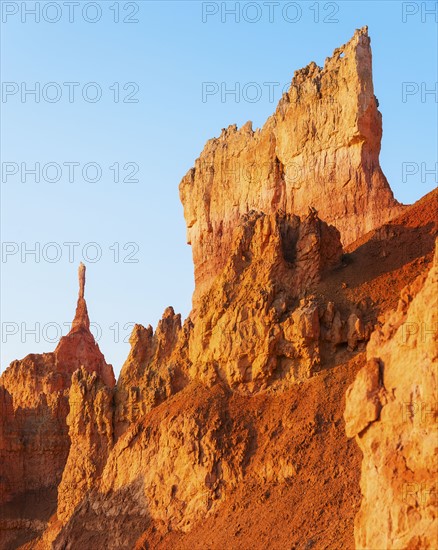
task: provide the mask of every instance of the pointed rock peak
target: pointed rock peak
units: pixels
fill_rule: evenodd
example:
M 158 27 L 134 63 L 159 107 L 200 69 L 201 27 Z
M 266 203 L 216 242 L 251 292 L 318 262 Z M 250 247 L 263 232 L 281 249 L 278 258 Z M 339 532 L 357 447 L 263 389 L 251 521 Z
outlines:
M 84 296 L 85 286 L 85 277 L 86 269 L 85 265 L 81 262 L 78 269 L 79 291 L 78 299 L 75 316 L 72 325 L 71 333 L 72 332 L 82 328 L 89 330 L 90 324 L 86 303 Z
M 158 323 L 156 331 L 156 335 L 159 338 L 163 337 L 167 340 L 170 336 L 170 334 L 176 335 L 181 328 L 181 314 L 175 314 L 173 307 L 170 306 L 165 309 L 162 318 Z
M 140 324 L 135 324 L 131 334 L 129 340 L 131 347 L 135 347 L 139 343 L 144 344 L 147 342 L 151 342 L 153 337 L 153 328 L 149 324 L 147 328 Z
M 78 270 L 79 292 L 75 316 L 69 333 L 61 338 L 56 348 L 54 353 L 58 370 L 72 374 L 78 369 L 82 367 L 90 374 L 97 373 L 106 385 L 112 388 L 115 384 L 115 379 L 112 366 L 106 363 L 105 359 L 90 329 L 90 322 L 88 314 L 86 302 L 84 297 L 85 285 L 85 266 L 81 263 Z
M 368 26 L 366 25 L 362 27 L 355 30 L 354 36 L 359 36 L 363 35 L 368 37 Z

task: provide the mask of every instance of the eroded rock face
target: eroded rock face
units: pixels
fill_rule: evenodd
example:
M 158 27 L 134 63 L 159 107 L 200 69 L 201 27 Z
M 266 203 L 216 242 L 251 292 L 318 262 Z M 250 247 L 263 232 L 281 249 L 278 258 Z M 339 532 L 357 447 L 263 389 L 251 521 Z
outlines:
M 423 274 L 410 286 L 403 289 L 397 310 L 387 314 L 382 327 L 374 332 L 367 347 L 368 362 L 347 392 L 345 417 L 347 434 L 351 437 L 356 436 L 356 440 L 363 453 L 361 486 L 363 495 L 362 505 L 356 518 L 355 529 L 356 548 L 388 548 L 413 550 L 438 547 L 438 521 L 437 482 L 438 470 L 436 455 L 438 450 L 437 427 L 438 412 L 437 407 L 438 384 L 437 375 L 438 281 L 436 252 L 435 262 L 428 274 Z
M 84 366 L 73 373 L 69 396 L 69 413 L 67 417 L 71 446 L 58 491 L 58 501 L 57 516 L 61 521 L 71 516 L 86 493 L 98 483 L 113 443 L 113 392 L 101 379 L 95 371 L 91 375 Z
M 187 241 L 192 245 L 196 286 L 193 303 L 210 287 L 215 277 L 226 265 L 232 249 L 234 228 L 240 224 L 242 216 L 252 210 L 270 213 L 282 209 L 285 213 L 302 215 L 307 213 L 309 205 L 317 209 L 319 217 L 339 230 L 344 245 L 352 242 L 371 229 L 383 223 L 400 211 L 400 205 L 395 200 L 379 164 L 382 123 L 373 89 L 370 41 L 365 27 L 357 31 L 349 42 L 335 51 L 322 68 L 313 63 L 295 73 L 289 91 L 285 93 L 276 110 L 261 129 L 253 131 L 250 121 L 238 130 L 235 125 L 223 130 L 221 136 L 207 142 L 202 153 L 180 184 L 180 192 L 187 228 Z
M 68 412 L 68 377 L 58 370 L 54 353 L 41 355 L 29 355 L 21 361 L 14 361 L 1 377 L 0 384 L 4 404 L 0 421 L 0 459 L 2 463 L 1 481 L 3 502 L 9 500 L 16 494 L 28 491 L 33 491 L 52 486 L 59 483 L 68 453 L 69 441 L 65 419 Z
M 117 437 L 123 433 L 127 427 L 142 417 L 150 410 L 184 387 L 188 381 L 185 370 L 182 366 L 185 362 L 184 344 L 187 340 L 187 333 L 181 326 L 181 315 L 175 314 L 172 307 L 168 307 L 158 325 L 155 333 L 150 325 L 146 328 L 136 324 L 130 338 L 131 349 L 128 357 L 122 368 L 118 381 L 115 396 L 115 428 Z
M 302 218 L 283 214 L 266 215 L 259 212 L 252 212 L 243 217 L 242 225 L 236 228 L 233 236 L 234 246 L 230 260 L 182 327 L 180 316 L 175 314 L 171 307 L 166 310 L 154 334 L 151 327 L 135 326 L 130 339 L 131 351 L 122 369 L 115 394 L 116 406 L 116 436 L 120 436 L 127 427 L 143 416 L 151 409 L 185 387 L 190 380 L 200 380 L 208 385 L 221 382 L 232 388 L 254 391 L 264 388 L 276 380 L 293 381 L 309 378 L 320 363 L 319 343 L 324 329 L 324 339 L 335 346 L 348 341 L 347 318 L 336 311 L 336 320 L 339 324 L 339 334 L 333 335 L 333 319 L 323 319 L 326 304 L 311 295 L 312 289 L 317 285 L 324 273 L 340 264 L 342 252 L 338 231 L 322 221 L 312 212 Z
M 0 378 L 1 415 L 0 420 L 0 459 L 2 463 L 0 482 L 0 497 L 5 501 L 10 500 L 14 495 L 28 491 L 36 491 L 59 485 L 69 451 L 70 442 L 66 420 L 69 409 L 69 392 L 72 374 L 82 365 L 88 373 L 97 373 L 108 387 L 114 387 L 115 381 L 112 366 L 107 364 L 89 329 L 89 320 L 83 291 L 85 280 L 85 268 L 81 266 L 79 274 L 80 288 L 75 318 L 70 332 L 62 338 L 54 352 L 41 354 L 32 354 L 19 361 L 13 361 Z
M 48 533 L 57 548 L 78 535 L 77 530 L 82 517 L 93 525 L 103 521 L 116 525 L 118 510 L 123 509 L 130 527 L 129 537 L 116 527 L 112 545 L 129 544 L 153 522 L 163 534 L 173 531 L 187 532 L 200 520 L 222 506 L 228 493 L 234 491 L 244 478 L 246 465 L 252 453 L 253 431 L 243 421 L 234 427 L 225 405 L 234 391 L 249 396 L 280 382 L 285 390 L 296 382 L 305 383 L 321 366 L 320 342 L 332 343 L 334 355 L 338 344 L 347 344 L 350 328 L 349 316 L 338 311 L 334 303 L 326 304 L 312 294 L 324 273 L 340 265 L 342 250 L 338 231 L 319 219 L 313 210 L 306 216 L 249 212 L 235 231 L 233 252 L 224 270 L 201 300 L 198 308 L 182 327 L 180 316 L 168 307 L 154 332 L 151 327 L 135 326 L 131 336 L 131 350 L 114 391 L 114 413 L 111 417 L 111 391 L 83 369 L 74 373 L 70 394 L 69 434 L 72 442 L 68 459 L 59 489 L 58 516 L 62 523 Z M 285 483 L 296 474 L 294 462 L 286 457 L 276 461 L 274 454 L 258 465 L 253 478 L 255 483 Z M 171 414 L 166 413 L 174 399 L 179 404 Z
M 277 378 L 296 380 L 308 377 L 319 363 L 319 314 L 318 303 L 310 297 L 312 289 L 318 282 L 325 270 L 339 264 L 342 251 L 338 231 L 320 220 L 312 213 L 305 217 L 274 214 L 270 215 L 254 212 L 243 217 L 243 224 L 235 229 L 233 236 L 234 249 L 221 275 L 216 278 L 208 292 L 199 300 L 197 309 L 192 312 L 193 326 L 189 336 L 190 375 L 212 385 L 220 378 L 232 388 L 246 384 L 251 391 L 261 389 Z
M 193 380 L 182 390 L 147 413 L 120 436 L 112 449 L 100 478 L 89 492 L 83 492 L 81 502 L 52 538 L 54 549 L 89 548 L 97 544 L 108 549 L 131 548 L 190 548 L 192 544 L 175 544 L 172 535 L 189 535 L 196 526 L 204 531 L 203 540 L 192 537 L 194 547 L 210 547 L 212 539 L 218 548 L 232 548 L 236 544 L 235 531 L 248 524 L 248 531 L 259 529 L 248 518 L 256 508 L 255 523 L 266 521 L 266 514 L 270 515 L 267 525 L 283 520 L 285 514 L 295 515 L 295 509 L 304 510 L 305 526 L 298 532 L 288 524 L 278 529 L 282 540 L 272 544 L 269 528 L 255 538 L 247 535 L 244 543 L 237 539 L 241 548 L 248 548 L 250 539 L 256 549 L 289 547 L 292 541 L 299 545 L 301 540 L 310 540 L 311 524 L 307 518 L 324 516 L 324 525 L 330 529 L 314 538 L 316 546 L 329 543 L 329 547 L 352 548 L 352 516 L 359 497 L 357 467 L 360 452 L 345 437 L 339 404 L 346 387 L 346 377 L 350 378 L 359 365 L 351 364 L 331 373 L 327 371 L 314 381 L 307 380 L 300 386 L 291 387 L 285 392 L 272 393 L 264 392 L 251 396 L 229 391 L 222 383 L 209 387 Z M 220 541 L 203 527 L 208 519 L 214 524 L 221 514 L 236 525 L 226 541 Z M 324 465 L 320 475 L 309 477 L 309 462 L 315 469 L 322 461 Z M 329 511 L 332 498 L 339 500 L 343 512 Z M 342 515 L 342 524 L 337 529 L 332 513 Z M 273 495 L 277 490 L 283 501 Z M 246 489 L 252 496 L 241 494 Z

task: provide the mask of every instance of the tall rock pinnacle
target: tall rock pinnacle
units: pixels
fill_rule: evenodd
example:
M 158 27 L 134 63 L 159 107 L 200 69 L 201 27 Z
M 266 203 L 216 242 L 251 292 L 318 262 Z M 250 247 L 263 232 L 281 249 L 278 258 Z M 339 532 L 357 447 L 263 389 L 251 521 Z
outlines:
M 58 364 L 62 365 L 62 369 L 66 369 L 71 373 L 82 366 L 90 373 L 95 372 L 99 374 L 106 385 L 113 388 L 115 381 L 112 366 L 107 364 L 90 330 L 90 322 L 86 302 L 84 297 L 85 291 L 86 269 L 84 264 L 80 263 L 78 270 L 79 291 L 75 315 L 70 332 L 66 336 L 62 337 L 54 353 L 57 359 Z
M 81 262 L 78 269 L 79 287 L 79 299 L 84 298 L 85 280 L 86 266 Z
M 71 332 L 78 330 L 83 329 L 89 330 L 90 324 L 86 303 L 84 296 L 85 286 L 85 277 L 86 269 L 85 265 L 81 262 L 78 269 L 79 291 L 77 306 L 74 320 L 73 320 Z
M 31 354 L 20 360 L 13 361 L 0 378 L 0 505 L 17 495 L 29 490 L 36 491 L 58 486 L 69 454 L 70 441 L 66 419 L 69 410 L 68 395 L 74 373 L 77 380 L 81 372 L 87 372 L 96 385 L 109 395 L 115 384 L 115 379 L 112 366 L 107 364 L 103 355 L 90 330 L 90 322 L 84 297 L 85 275 L 85 265 L 79 264 L 79 293 L 75 317 L 70 332 L 61 338 L 54 352 L 39 354 Z M 3 518 L 0 512 L 0 547 L 5 548 L 2 537 L 5 531 L 2 522 Z

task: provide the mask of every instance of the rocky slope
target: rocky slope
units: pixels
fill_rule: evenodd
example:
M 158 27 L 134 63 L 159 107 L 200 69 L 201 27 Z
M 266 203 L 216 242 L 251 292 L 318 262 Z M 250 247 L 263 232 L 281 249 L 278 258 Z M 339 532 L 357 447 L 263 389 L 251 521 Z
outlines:
M 53 352 L 13 362 L 0 379 L 0 483 L 3 505 L 0 509 L 0 549 L 189 549 L 289 549 L 422 548 L 433 547 L 434 502 L 410 495 L 404 501 L 402 485 L 428 483 L 435 474 L 431 460 L 433 432 L 432 414 L 421 427 L 396 417 L 405 402 L 413 412 L 417 401 L 436 401 L 433 340 L 419 342 L 419 331 L 411 330 L 423 317 L 432 328 L 437 314 L 425 311 L 426 305 L 434 306 L 433 249 L 437 226 L 437 191 L 410 207 L 401 207 L 394 199 L 378 163 L 382 123 L 372 87 L 370 47 L 366 29 L 361 29 L 320 68 L 313 64 L 298 72 L 273 116 L 260 131 L 228 129 L 219 139 L 210 141 L 180 187 L 194 259 L 196 285 L 193 310 L 184 323 L 170 306 L 155 329 L 136 324 L 130 338 L 131 350 L 117 381 L 92 337 L 84 295 L 85 269 L 80 267 L 78 304 L 72 328 Z M 315 168 L 297 181 L 291 174 L 299 162 Z M 250 170 L 251 180 L 241 179 L 241 170 Z

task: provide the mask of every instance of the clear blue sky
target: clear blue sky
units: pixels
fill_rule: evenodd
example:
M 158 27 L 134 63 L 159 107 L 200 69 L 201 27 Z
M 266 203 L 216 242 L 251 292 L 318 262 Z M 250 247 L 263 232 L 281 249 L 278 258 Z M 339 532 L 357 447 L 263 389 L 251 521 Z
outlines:
M 284 12 L 285 1 L 276 6 L 263 3 L 227 2 L 228 9 L 237 4 L 240 20 L 221 11 L 221 3 L 143 1 L 135 2 L 98 2 L 101 20 L 90 24 L 99 14 L 89 2 L 80 2 L 70 24 L 68 8 L 60 1 L 58 7 L 39 2 L 39 24 L 30 13 L 22 23 L 21 2 L 2 2 L 1 47 L 2 82 L 11 83 L 1 105 L 1 163 L 16 163 L 21 171 L 1 180 L 1 238 L 15 254 L 2 255 L 2 337 L 1 369 L 26 354 L 53 350 L 59 329 L 73 318 L 77 294 L 77 264 L 83 259 L 88 266 L 86 294 L 91 319 L 101 326 L 100 347 L 117 373 L 129 351 L 128 337 L 132 322 L 155 325 L 169 304 L 185 318 L 190 309 L 193 280 L 191 249 L 185 243 L 185 226 L 177 186 L 200 152 L 206 140 L 219 135 L 222 127 L 251 120 L 259 127 L 273 111 L 283 86 L 290 82 L 294 71 L 315 60 L 319 65 L 359 27 L 368 24 L 373 48 L 375 92 L 379 100 L 384 129 L 381 164 L 398 200 L 409 204 L 436 186 L 434 175 L 421 174 L 421 162 L 430 170 L 437 161 L 437 103 L 432 94 L 421 98 L 421 90 L 432 89 L 437 81 L 437 27 L 435 17 L 423 11 L 432 9 L 437 2 L 405 3 L 405 11 L 417 13 L 403 17 L 403 2 L 297 2 Z M 223 103 L 219 94 L 202 99 L 202 82 L 213 82 L 229 88 L 241 83 L 240 101 L 229 95 Z M 42 178 L 38 184 L 30 174 L 22 184 L 21 162 L 29 169 L 39 161 Z M 138 166 L 137 182 L 114 182 L 115 163 L 119 163 L 121 179 L 129 175 L 135 162 Z M 93 161 L 102 167 L 102 179 L 93 183 L 93 165 L 82 179 L 82 167 Z M 92 100 L 96 89 L 83 85 L 96 81 L 102 90 L 102 99 L 94 103 L 83 100 L 82 91 Z M 40 103 L 29 94 L 22 103 L 19 94 L 35 85 L 40 82 Z M 419 172 L 402 180 L 402 163 L 418 163 Z M 89 246 L 84 253 L 91 259 L 99 249 L 103 256 L 95 264 L 84 258 L 83 246 L 94 241 L 99 248 Z M 40 243 L 40 261 L 30 254 L 21 262 L 20 254 Z M 257 88 L 242 88 L 249 82 L 257 83 L 262 92 L 259 102 L 249 102 Z M 413 94 L 402 100 L 402 82 L 413 82 Z M 71 183 L 65 162 L 81 163 Z M 139 19 L 139 23 L 114 23 L 117 7 L 122 18 Z M 66 82 L 77 82 L 73 103 L 69 101 Z M 273 103 L 264 82 L 278 82 Z M 71 264 L 65 242 L 78 242 Z M 137 103 L 114 102 L 118 82 L 119 98 L 133 97 Z M 29 332 L 37 324 L 39 343 Z M 203 22 L 202 11 L 214 12 L 218 9 Z M 138 263 L 122 262 L 130 254 Z M 62 252 L 58 262 L 47 262 Z M 48 102 L 60 93 L 59 102 Z M 130 81 L 137 86 L 122 89 Z M 26 2 L 29 10 L 36 2 Z M 114 261 L 119 246 L 119 262 Z

